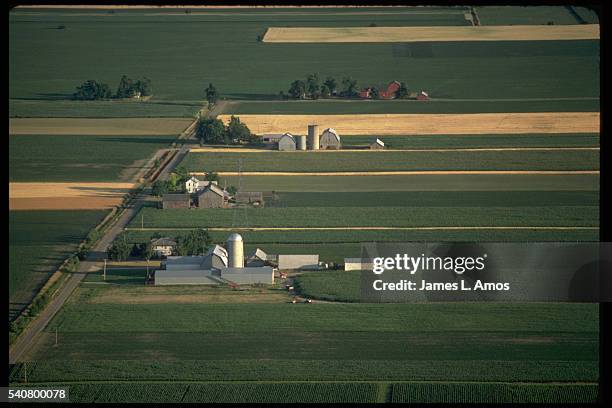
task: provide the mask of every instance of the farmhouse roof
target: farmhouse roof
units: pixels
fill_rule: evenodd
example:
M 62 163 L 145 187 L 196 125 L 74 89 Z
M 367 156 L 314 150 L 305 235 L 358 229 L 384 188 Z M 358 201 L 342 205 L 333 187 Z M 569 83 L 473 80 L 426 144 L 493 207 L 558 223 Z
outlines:
M 194 176 L 192 176 L 187 182 L 191 181 L 192 182 L 197 183 L 201 182 Z
M 336 141 L 340 141 L 340 137 L 339 136 L 335 130 L 336 129 L 330 128 L 326 128 L 323 133 L 329 132 L 330 133 L 338 140 Z
M 163 201 L 187 201 L 191 198 L 190 194 L 164 194 L 162 198 Z
M 384 142 L 381 140 L 377 138 L 374 143 L 379 145 L 383 147 L 385 146 Z
M 175 241 L 168 237 L 162 237 L 160 238 L 151 240 L 151 245 L 154 246 L 175 246 L 177 245 L 176 241 Z

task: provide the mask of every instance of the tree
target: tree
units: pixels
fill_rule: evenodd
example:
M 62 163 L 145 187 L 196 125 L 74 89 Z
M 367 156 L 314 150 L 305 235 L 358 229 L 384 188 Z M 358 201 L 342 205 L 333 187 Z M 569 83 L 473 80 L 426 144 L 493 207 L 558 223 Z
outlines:
M 177 250 L 178 254 L 183 256 L 200 255 L 204 255 L 212 243 L 211 238 L 206 229 L 199 229 L 195 230 L 191 230 L 187 235 L 177 237 Z
M 325 81 L 324 82 L 324 86 L 326 86 L 329 90 L 330 94 L 334 95 L 337 90 L 337 84 L 336 80 L 332 77 L 327 77 Z
M 235 186 L 231 185 L 228 187 L 227 188 L 227 192 L 231 195 L 235 195 L 237 191 L 237 188 Z
M 353 97 L 358 95 L 358 90 L 357 81 L 349 77 L 345 77 L 342 82 L 343 86 L 343 93 L 342 91 L 343 96 L 349 97 Z
M 73 99 L 84 100 L 90 100 L 107 99 L 111 97 L 111 93 L 110 89 L 108 85 L 103 83 L 99 83 L 94 80 L 87 80 L 81 85 L 77 87 L 75 92 L 73 95 Z
M 321 87 L 321 96 L 325 97 L 329 97 L 331 95 L 331 91 L 329 87 L 325 84 L 324 83 Z
M 373 99 L 379 99 L 380 97 L 380 93 L 378 89 L 379 88 L 373 87 L 371 88 L 370 89 L 370 97 Z
M 133 81 L 125 75 L 123 75 L 120 80 L 116 94 L 116 98 L 128 98 L 132 97 L 135 93 L 135 89 Z
M 395 93 L 395 98 L 402 99 L 407 97 L 408 95 L 408 90 L 405 83 L 403 82 L 401 82 L 399 87 L 397 91 Z
M 227 139 L 231 142 L 238 142 L 243 141 L 247 143 L 251 141 L 251 132 L 249 128 L 243 123 L 242 123 L 238 117 L 232 115 L 228 124 L 227 129 Z
M 318 74 L 314 73 L 310 74 L 308 74 L 306 80 L 306 89 L 307 93 L 311 98 L 316 99 L 319 97 L 320 87 Z
M 137 81 L 137 90 L 140 92 L 141 96 L 148 96 L 152 95 L 152 91 L 151 80 L 145 77 L 141 80 Z
M 170 191 L 171 191 L 172 186 L 170 181 L 168 180 L 156 180 L 152 186 L 152 195 L 160 197 L 166 194 Z
M 219 176 L 217 172 L 212 171 L 210 172 L 206 172 L 205 176 L 205 180 L 210 182 L 215 181 L 219 182 Z
M 206 98 L 209 104 L 215 104 L 218 99 L 218 93 L 216 89 L 211 82 L 209 85 L 205 90 Z
M 127 259 L 132 251 L 133 246 L 128 244 L 126 236 L 122 235 L 122 236 L 117 238 L 113 243 L 107 250 L 108 258 L 112 260 L 121 261 L 127 260 Z
M 302 99 L 305 97 L 306 89 L 306 84 L 301 80 L 297 80 L 293 82 L 292 83 L 288 92 L 291 97 L 295 99 Z
M 218 119 L 206 118 L 200 120 L 197 126 L 196 136 L 200 139 L 200 144 L 221 144 L 225 142 L 225 128 L 223 122 Z

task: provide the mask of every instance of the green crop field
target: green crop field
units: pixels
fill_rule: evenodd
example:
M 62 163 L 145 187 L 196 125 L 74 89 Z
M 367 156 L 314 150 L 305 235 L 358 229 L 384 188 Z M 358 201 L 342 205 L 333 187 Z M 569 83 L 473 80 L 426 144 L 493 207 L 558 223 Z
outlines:
M 28 99 L 10 99 L 9 104 L 9 117 L 80 117 L 84 118 L 117 117 L 193 117 L 202 107 L 205 102 L 199 101 L 152 101 L 144 102 L 122 101 L 87 101 Z
M 452 113 L 495 113 L 526 112 L 573 112 L 600 111 L 599 97 L 592 98 L 555 100 L 556 99 L 510 99 L 472 100 L 468 99 L 446 100 L 433 99 L 426 102 L 410 100 L 379 100 L 375 101 L 345 100 L 338 100 L 296 101 L 292 100 L 284 101 L 232 101 L 225 109 L 226 114 L 311 114 L 315 115 L 334 114 L 379 114 L 384 113 L 393 114 Z M 409 81 L 408 86 L 412 86 Z
M 240 220 L 238 225 L 249 228 L 262 227 L 380 227 L 461 226 L 595 226 L 599 226 L 599 206 L 576 205 L 551 207 L 547 206 L 506 207 L 502 206 L 494 207 L 451 207 L 298 207 L 276 208 L 250 208 L 245 210 L 246 218 L 238 212 Z M 187 209 L 163 210 L 149 207 L 142 209 L 129 226 L 139 228 L 143 223 L 145 228 L 190 228 L 225 227 L 231 225 L 236 212 L 232 209 L 200 209 L 196 211 Z
M 559 175 L 515 175 L 469 174 L 471 175 L 426 175 L 360 176 L 356 177 L 346 176 L 260 176 L 246 176 L 241 179 L 244 191 L 324 192 L 408 191 L 495 191 L 599 191 L 599 175 L 581 174 Z M 234 176 L 223 176 L 222 181 L 229 185 L 239 186 L 239 178 Z
M 317 154 L 306 151 L 286 152 L 274 151 L 264 152 L 230 153 L 223 152 L 189 153 L 182 163 L 188 170 L 194 172 L 198 171 L 233 172 L 237 171 L 237 163 L 242 159 L 242 172 L 254 171 L 277 172 L 288 171 L 301 172 L 366 171 L 454 170 L 599 170 L 599 151 L 582 150 L 572 151 L 560 150 L 538 151 L 466 151 L 457 152 L 447 151 L 439 152 L 425 151 L 421 152 L 407 151 L 371 151 L 365 150 L 361 152 L 324 152 Z
M 432 24 L 432 14 L 422 15 L 407 12 L 379 13 L 364 9 L 351 13 L 329 10 L 314 13 L 303 10 L 244 11 L 239 14 L 215 12 L 185 14 L 159 11 L 126 12 L 119 10 L 112 15 L 105 11 L 72 13 L 60 11 L 12 11 L 9 17 L 10 99 L 32 101 L 67 100 L 80 82 L 93 78 L 108 83 L 114 90 L 122 74 L 151 78 L 154 91 L 153 101 L 201 101 L 206 83 L 213 82 L 224 97 L 235 99 L 258 99 L 276 97 L 282 89 L 286 92 L 291 82 L 309 72 L 318 72 L 323 77 L 330 75 L 337 77 L 352 76 L 362 85 L 382 85 L 393 80 L 407 80 L 411 89 L 425 89 L 435 98 L 577 98 L 599 96 L 599 41 L 547 41 L 391 44 L 273 44 L 258 42 L 256 38 L 271 26 L 326 26 L 409 25 L 419 23 Z M 49 104 L 28 107 L 41 115 L 54 115 L 53 108 L 47 113 L 43 111 Z M 60 113 L 66 116 L 78 116 L 79 104 Z M 99 110 L 100 114 L 114 114 L 112 108 L 108 113 L 105 102 Z M 91 64 L 94 59 L 98 61 L 121 61 L 121 63 Z M 377 64 L 363 64 L 363 54 Z M 54 28 L 61 24 L 67 26 L 62 31 Z M 453 14 L 453 18 L 463 18 L 462 14 Z M 176 75 L 176 67 L 181 67 L 180 75 Z M 282 59 L 284 69 L 277 69 Z
M 70 252 L 75 250 L 77 243 L 85 237 L 89 230 L 97 224 L 105 216 L 106 211 L 9 211 L 9 316 L 13 316 L 24 307 L 36 291 Z
M 500 6 L 477 6 L 476 11 L 482 25 L 527 25 L 532 24 L 543 25 L 551 22 L 558 25 L 568 25 L 581 23 L 572 14 L 568 9 L 569 7 L 542 6 L 534 7 Z M 590 23 L 598 23 L 597 15 L 591 10 L 583 7 L 573 7 L 580 16 Z
M 374 135 L 364 136 L 342 135 L 342 142 L 345 148 L 352 146 L 362 146 L 369 145 L 379 138 L 385 143 L 385 147 L 389 149 L 421 149 L 444 148 L 523 148 L 586 147 L 599 147 L 600 139 L 598 134 L 530 134 L 518 135 L 438 135 L 432 136 L 428 135 L 396 136 L 378 136 Z
M 320 272 L 304 272 L 297 276 L 294 281 L 296 287 L 299 293 L 306 297 L 316 299 L 345 302 L 359 302 L 361 295 L 361 271 L 324 271 Z
M 81 136 L 31 135 L 9 136 L 9 181 L 14 182 L 53 181 L 58 182 L 81 181 L 129 181 L 144 164 L 147 159 L 157 150 L 169 146 L 176 137 L 166 136 L 101 136 L 85 135 Z

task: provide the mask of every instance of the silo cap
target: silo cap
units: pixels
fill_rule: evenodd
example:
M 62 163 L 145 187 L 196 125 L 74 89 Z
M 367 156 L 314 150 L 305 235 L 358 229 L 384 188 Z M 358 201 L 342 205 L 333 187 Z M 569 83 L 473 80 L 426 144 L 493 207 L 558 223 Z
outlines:
M 241 235 L 237 233 L 233 233 L 228 237 L 227 241 L 243 241 L 243 239 Z

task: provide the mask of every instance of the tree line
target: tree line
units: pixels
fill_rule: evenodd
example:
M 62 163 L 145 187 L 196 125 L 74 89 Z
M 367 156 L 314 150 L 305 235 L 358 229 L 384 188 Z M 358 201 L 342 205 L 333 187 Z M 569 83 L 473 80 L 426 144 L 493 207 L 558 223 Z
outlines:
M 76 90 L 73 94 L 73 99 L 82 100 L 95 100 L 116 98 L 120 99 L 133 97 L 137 95 L 144 96 L 148 96 L 152 95 L 152 90 L 151 79 L 145 78 L 138 80 L 134 80 L 124 75 L 120 79 L 118 87 L 114 95 L 108 85 L 94 80 L 88 80 L 76 88 Z
M 107 251 L 108 259 L 116 261 L 125 261 L 131 256 L 147 259 L 148 260 L 154 257 L 154 253 L 151 241 L 144 243 L 132 243 L 128 242 L 126 233 L 121 233 L 114 241 Z M 187 234 L 177 236 L 173 238 L 177 244 L 176 253 L 181 256 L 192 256 L 204 255 L 212 245 L 212 239 L 206 229 L 197 229 L 189 231 Z M 154 239 L 161 238 L 161 234 L 157 233 L 150 238 Z
M 314 99 L 334 97 L 338 97 L 353 98 L 359 96 L 359 88 L 357 80 L 350 77 L 345 77 L 339 82 L 333 77 L 329 76 L 323 81 L 320 80 L 318 73 L 312 73 L 307 75 L 305 79 L 297 79 L 291 83 L 287 95 L 282 90 L 280 93 L 281 98 L 306 99 Z M 409 94 L 407 86 L 402 82 L 399 89 L 395 92 L 395 97 L 400 99 L 407 98 Z M 370 87 L 370 95 L 372 99 L 380 99 L 380 90 L 374 87 Z
M 196 135 L 199 140 L 201 145 L 206 144 L 255 144 L 260 142 L 260 138 L 252 133 L 246 124 L 242 123 L 238 117 L 232 115 L 227 126 L 219 119 L 215 118 L 201 118 L 197 124 Z

